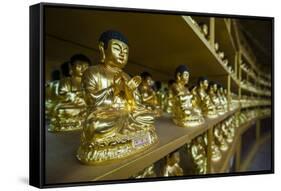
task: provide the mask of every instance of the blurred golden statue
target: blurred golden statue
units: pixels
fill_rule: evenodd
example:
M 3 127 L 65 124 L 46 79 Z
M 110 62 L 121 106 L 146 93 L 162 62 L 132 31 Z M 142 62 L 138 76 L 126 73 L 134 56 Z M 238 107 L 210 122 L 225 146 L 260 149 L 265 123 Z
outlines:
M 200 107 L 200 99 L 197 93 L 197 86 L 193 86 L 191 88 L 191 92 L 192 98 L 191 100 L 193 109 L 198 113 L 201 115 L 202 115 L 202 111 Z
M 235 118 L 236 117 L 232 116 L 230 118 L 223 122 L 222 123 L 221 127 L 223 134 L 223 135 L 228 143 L 232 143 L 234 139 L 235 135 Z
M 199 174 L 206 174 L 207 172 L 207 145 L 205 145 L 203 136 L 200 135 L 192 140 L 190 144 L 189 143 L 187 148 L 189 153 L 190 151 L 191 155 L 191 156 L 196 168 L 196 173 Z
M 228 111 L 228 104 L 227 93 L 227 89 L 223 89 L 225 88 L 221 85 L 218 85 L 218 91 L 217 89 L 219 99 L 221 103 L 221 105 L 223 105 L 225 111 Z
M 221 152 L 218 146 L 216 145 L 214 139 L 211 144 L 211 160 L 214 162 L 216 162 L 220 160 L 222 156 Z M 203 136 L 204 138 L 204 142 L 207 148 L 208 142 L 207 134 L 206 132 Z
M 206 77 L 201 77 L 198 79 L 197 94 L 200 100 L 200 107 L 202 110 L 203 115 L 209 118 L 213 118 L 217 117 L 217 113 L 215 105 L 212 102 L 209 96 L 206 91 L 207 91 L 209 85 L 208 80 Z
M 53 132 L 62 131 L 70 131 L 82 129 L 82 124 L 86 114 L 86 103 L 84 99 L 84 91 L 81 83 L 83 74 L 90 64 L 90 60 L 85 56 L 81 54 L 78 54 L 71 57 L 70 62 L 69 71 L 63 73 L 69 72 L 69 74 L 59 82 L 58 95 L 55 99 L 56 99 L 54 108 L 52 114 L 51 113 L 50 125 L 48 130 Z
M 204 119 L 200 112 L 197 111 L 199 110 L 195 110 L 192 104 L 192 99 L 193 95 L 190 93 L 188 88 L 186 87 L 189 81 L 189 74 L 190 76 L 188 69 L 186 65 L 181 65 L 179 66 L 178 66 L 175 72 L 176 81 L 172 87 L 173 93 L 173 103 L 174 103 L 172 107 L 173 120 L 176 125 L 183 127 L 193 127 L 201 124 L 204 123 Z
M 163 111 L 160 113 L 164 113 L 163 112 L 165 108 L 165 105 L 166 93 L 163 88 L 162 85 L 163 84 L 159 81 L 156 81 L 154 84 L 154 89 L 155 89 L 158 102 L 158 103 L 160 106 L 161 111 Z
M 214 82 L 210 82 L 209 86 L 209 90 L 208 93 L 211 99 L 211 100 L 215 106 L 218 114 L 222 115 L 223 114 L 227 111 L 225 111 L 225 107 L 226 106 L 222 105 L 226 103 L 222 103 L 219 96 L 218 95 L 218 88 L 216 83 Z
M 222 126 L 226 125 L 223 123 L 221 123 L 219 124 L 216 126 L 215 126 L 213 131 L 214 133 L 215 143 L 219 146 L 220 150 L 225 151 L 229 148 L 225 138 L 223 135 Z
M 161 115 L 161 111 L 160 104 L 158 101 L 158 99 L 155 90 L 153 89 L 154 83 L 154 82 L 150 73 L 146 72 L 142 72 L 144 73 L 141 73 L 142 81 L 139 88 L 140 94 L 141 94 L 142 102 L 146 107 L 146 108 L 155 112 L 155 116 L 159 117 Z
M 45 114 L 46 114 L 45 116 L 47 120 L 51 120 L 53 115 L 54 109 L 58 100 L 59 92 L 58 94 L 59 90 L 60 76 L 60 71 L 58 70 L 54 70 L 52 73 L 52 80 L 46 83 L 45 88 L 46 92 L 45 90 Z
M 151 165 L 144 169 L 140 172 L 138 173 L 134 176 L 133 177 L 133 178 L 138 179 L 145 178 L 149 178 L 156 177 L 156 174 L 154 168 L 154 164 Z
M 169 80 L 168 83 L 167 95 L 165 101 L 165 112 L 170 113 L 168 114 L 172 113 L 172 108 L 174 104 L 173 101 L 173 92 L 172 88 L 175 82 L 175 80 Z
M 128 42 L 125 36 L 118 32 L 114 31 L 107 31 L 101 34 L 99 41 L 99 49 L 101 57 L 99 64 L 91 67 L 84 73 L 83 82 L 85 90 L 86 99 L 88 103 L 89 107 L 86 118 L 81 137 L 81 143 L 77 153 L 78 160 L 85 164 L 92 165 L 124 158 L 147 149 L 159 141 L 154 126 L 154 113 L 141 104 L 141 98 L 138 89 L 141 82 L 141 76 L 136 76 L 131 78 L 122 70 L 128 62 L 129 49 Z
M 165 164 L 163 172 L 163 176 L 165 177 L 176 176 L 183 176 L 183 170 L 180 166 L 180 153 L 177 151 L 175 151 L 173 152 L 167 156 L 166 156 L 165 160 Z

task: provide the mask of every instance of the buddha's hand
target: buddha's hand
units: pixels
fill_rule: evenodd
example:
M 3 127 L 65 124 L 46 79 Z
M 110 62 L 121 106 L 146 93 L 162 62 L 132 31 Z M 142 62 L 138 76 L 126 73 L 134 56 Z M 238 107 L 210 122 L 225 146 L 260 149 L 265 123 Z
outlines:
M 118 73 L 114 76 L 113 83 L 113 87 L 114 95 L 118 95 L 123 92 L 125 91 L 125 80 L 121 73 L 122 72 Z
M 130 89 L 133 91 L 138 88 L 139 85 L 141 84 L 142 80 L 140 76 L 134 76 L 134 77 L 130 79 L 130 80 L 127 84 L 127 85 L 129 88 Z

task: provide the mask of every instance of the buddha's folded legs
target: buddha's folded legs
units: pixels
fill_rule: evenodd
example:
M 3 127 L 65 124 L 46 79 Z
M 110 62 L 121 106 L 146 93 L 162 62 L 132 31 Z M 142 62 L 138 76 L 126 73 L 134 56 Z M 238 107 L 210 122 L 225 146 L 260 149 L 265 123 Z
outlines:
M 120 131 L 124 125 L 125 127 L 128 114 L 126 111 L 121 110 L 117 110 L 113 108 L 104 108 L 102 109 L 89 111 L 89 113 L 85 122 L 84 128 L 83 130 L 86 137 L 85 138 L 89 140 L 102 138 L 109 137 L 113 136 L 120 132 Z
M 77 153 L 77 158 L 82 162 L 88 164 L 92 164 L 124 158 L 157 142 L 157 136 L 154 131 L 153 118 L 146 114 L 145 110 L 131 111 L 130 113 L 126 110 L 111 108 L 104 108 L 102 109 L 90 111 L 85 122 L 81 139 L 81 145 Z

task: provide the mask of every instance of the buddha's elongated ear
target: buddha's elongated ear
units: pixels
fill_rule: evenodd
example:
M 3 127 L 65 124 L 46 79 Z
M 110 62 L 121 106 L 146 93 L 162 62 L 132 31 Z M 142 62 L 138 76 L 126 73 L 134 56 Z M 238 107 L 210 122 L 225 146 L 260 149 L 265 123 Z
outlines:
M 105 56 L 104 43 L 103 42 L 99 42 L 99 45 L 98 45 L 100 53 L 100 62 L 103 63 L 105 62 Z

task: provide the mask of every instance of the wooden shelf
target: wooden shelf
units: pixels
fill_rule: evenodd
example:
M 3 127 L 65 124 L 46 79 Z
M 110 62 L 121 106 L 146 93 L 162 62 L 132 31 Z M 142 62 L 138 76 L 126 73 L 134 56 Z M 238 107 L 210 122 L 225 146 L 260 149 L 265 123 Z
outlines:
M 258 77 L 255 75 L 251 73 L 247 73 L 249 72 L 244 68 L 241 67 L 241 70 L 247 74 L 250 76 L 248 77 L 250 77 L 255 81 L 259 83 L 259 85 L 261 85 L 267 88 L 271 88 L 271 83 L 269 82 L 267 82 L 259 77 Z
M 156 120 L 156 128 L 159 139 L 159 143 L 146 151 L 125 159 L 110 164 L 95 166 L 81 165 L 75 157 L 76 151 L 79 145 L 80 132 L 72 132 L 55 134 L 46 132 L 46 140 L 48 144 L 46 147 L 46 171 L 46 182 L 55 182 L 59 183 L 68 182 L 91 181 L 125 179 L 135 174 L 151 164 L 159 160 L 178 148 L 191 141 L 192 139 L 206 131 L 214 125 L 225 119 L 237 111 L 238 109 L 230 111 L 225 114 L 214 119 L 207 119 L 204 124 L 193 128 L 184 128 L 176 126 L 168 116 L 164 116 Z
M 236 129 L 236 132 L 235 137 L 233 141 L 229 146 L 229 148 L 227 151 L 223 152 L 222 153 L 222 157 L 220 161 L 214 162 L 211 163 L 211 173 L 226 173 L 229 169 L 230 161 L 233 156 L 234 156 L 236 151 L 237 145 L 240 140 L 241 135 L 258 120 L 263 119 L 270 116 L 261 116 L 263 117 L 258 117 L 250 120 L 250 121 L 243 123 L 245 124 L 240 125 L 238 129 Z M 254 145 L 258 148 L 260 145 L 259 143 L 258 145 Z M 255 155 L 253 154 L 249 154 L 249 156 Z M 244 166 L 247 166 L 245 163 Z

